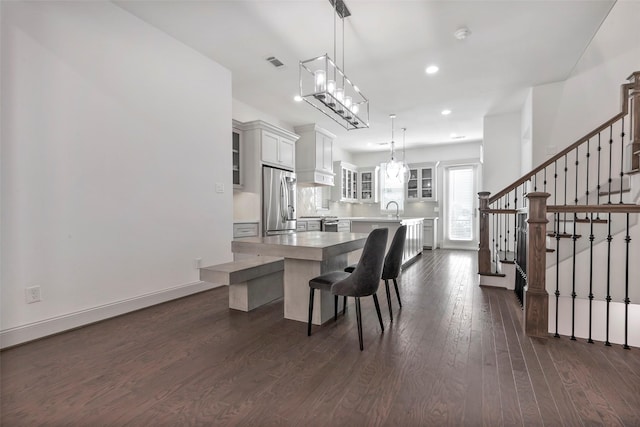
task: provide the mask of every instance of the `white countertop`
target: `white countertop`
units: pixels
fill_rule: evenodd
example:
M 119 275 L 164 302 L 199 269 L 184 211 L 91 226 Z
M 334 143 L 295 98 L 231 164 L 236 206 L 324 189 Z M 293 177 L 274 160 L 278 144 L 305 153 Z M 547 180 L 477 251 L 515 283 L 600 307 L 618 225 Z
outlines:
M 396 218 L 395 216 L 381 216 L 377 217 L 340 217 L 337 219 L 343 219 L 352 221 L 365 222 L 407 222 L 405 223 L 413 222 L 422 221 L 426 219 L 437 219 L 437 217 L 400 217 Z

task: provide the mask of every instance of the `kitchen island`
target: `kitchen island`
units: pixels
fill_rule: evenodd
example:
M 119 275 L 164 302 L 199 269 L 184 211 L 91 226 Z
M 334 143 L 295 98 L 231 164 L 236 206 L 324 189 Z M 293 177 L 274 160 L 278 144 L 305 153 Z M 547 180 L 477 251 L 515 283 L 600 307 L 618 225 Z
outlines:
M 407 232 L 404 252 L 403 255 L 403 265 L 407 265 L 414 261 L 417 256 L 422 253 L 423 247 L 423 217 L 415 217 L 407 218 L 391 216 L 382 216 L 380 217 L 355 217 L 345 218 L 351 220 L 351 231 L 357 233 L 369 233 L 371 230 L 384 227 L 389 229 L 389 238 L 387 244 L 387 251 L 396 231 L 401 225 L 407 225 Z
M 344 269 L 348 264 L 348 253 L 362 249 L 368 235 L 357 233 L 308 231 L 301 233 L 276 235 L 261 237 L 249 237 L 232 240 L 232 253 L 237 254 L 246 254 L 276 256 L 284 258 L 284 318 L 303 322 L 307 322 L 309 301 L 309 280 L 324 273 Z M 334 297 L 328 292 L 316 292 L 315 296 L 313 324 L 320 325 L 334 316 Z M 338 302 L 342 305 L 342 297 Z

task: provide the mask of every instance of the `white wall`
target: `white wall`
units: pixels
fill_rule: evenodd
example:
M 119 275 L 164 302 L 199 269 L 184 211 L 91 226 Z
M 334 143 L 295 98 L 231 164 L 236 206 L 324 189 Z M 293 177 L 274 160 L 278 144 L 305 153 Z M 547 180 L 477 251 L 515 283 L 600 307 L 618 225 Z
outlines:
M 640 26 L 637 21 L 640 14 L 640 2 L 630 1 L 617 1 L 613 8 L 567 80 L 550 88 L 540 88 L 552 92 L 546 94 L 549 99 L 533 108 L 535 130 L 544 130 L 545 137 L 533 139 L 534 167 L 547 158 L 546 146 L 556 146 L 558 151 L 571 144 L 620 112 L 620 87 L 631 73 L 640 70 Z M 548 108 L 552 108 L 552 115 L 545 112 Z
M 479 187 L 480 191 L 488 191 L 494 194 L 513 182 L 521 176 L 521 168 L 520 164 L 521 154 L 521 112 L 485 116 L 483 126 L 483 181 Z
M 294 132 L 293 126 L 288 123 L 282 121 L 278 118 L 274 116 L 235 99 L 232 99 L 232 118 L 240 122 L 248 122 L 257 120 L 261 120 L 289 131 Z
M 204 265 L 230 260 L 232 208 L 231 155 L 229 148 L 231 128 L 231 72 L 109 2 L 2 2 L 2 160 L 2 223 L 1 298 L 2 346 L 10 345 L 191 292 L 206 288 L 200 281 L 194 258 L 201 258 Z M 41 286 L 42 303 L 25 304 L 24 287 Z M 214 183 L 223 183 L 225 191 L 218 195 L 214 190 Z

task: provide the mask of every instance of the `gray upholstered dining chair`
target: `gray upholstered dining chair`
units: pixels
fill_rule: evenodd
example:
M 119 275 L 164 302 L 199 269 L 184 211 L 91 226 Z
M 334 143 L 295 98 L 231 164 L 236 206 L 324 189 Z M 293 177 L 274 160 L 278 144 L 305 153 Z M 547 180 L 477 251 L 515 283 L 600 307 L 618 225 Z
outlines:
M 393 280 L 396 294 L 400 308 L 402 305 L 397 280 L 400 274 L 402 264 L 402 260 L 406 237 L 407 225 L 402 225 L 397 229 L 384 261 L 384 265 L 381 278 L 385 281 L 385 285 L 390 318 L 391 322 L 393 319 L 392 307 L 389 284 L 389 280 Z M 354 271 L 357 265 L 356 263 L 345 268 L 344 271 L 349 273 Z
M 380 228 L 372 231 L 367 238 L 363 250 L 359 264 L 351 274 L 341 271 L 333 271 L 314 278 L 309 281 L 310 293 L 309 302 L 308 335 L 311 336 L 311 326 L 313 311 L 314 293 L 315 289 L 330 290 L 334 296 L 334 315 L 337 320 L 337 296 L 354 297 L 356 304 L 356 313 L 360 350 L 363 351 L 362 323 L 360 298 L 372 295 L 382 331 L 384 330 L 379 304 L 376 293 L 380 282 L 388 233 L 388 228 Z

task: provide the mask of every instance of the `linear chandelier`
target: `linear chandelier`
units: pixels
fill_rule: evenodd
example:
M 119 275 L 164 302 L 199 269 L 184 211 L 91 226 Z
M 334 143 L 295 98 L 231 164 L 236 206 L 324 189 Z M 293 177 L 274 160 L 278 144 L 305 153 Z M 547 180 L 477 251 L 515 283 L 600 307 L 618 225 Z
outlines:
M 303 100 L 329 117 L 348 130 L 369 128 L 369 101 L 351 81 L 343 71 L 345 63 L 344 58 L 344 18 L 351 14 L 342 0 L 329 0 L 334 6 L 334 58 L 336 54 L 336 15 L 342 20 L 343 43 L 342 52 L 342 69 L 326 54 L 299 62 L 299 76 L 300 96 Z

